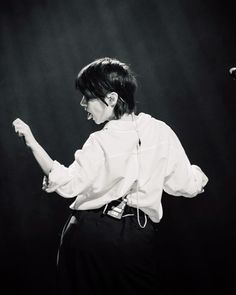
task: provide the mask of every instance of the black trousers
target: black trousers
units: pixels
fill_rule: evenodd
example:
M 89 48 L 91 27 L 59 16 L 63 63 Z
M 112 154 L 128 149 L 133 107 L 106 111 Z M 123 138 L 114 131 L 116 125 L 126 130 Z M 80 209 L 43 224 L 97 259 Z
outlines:
M 128 216 L 118 220 L 103 213 L 103 208 L 97 210 L 79 211 L 73 211 L 72 223 L 69 223 L 63 237 L 59 252 L 58 271 L 58 294 L 69 295 L 80 295 L 119 294 L 133 294 L 152 295 L 162 294 L 159 283 L 158 266 L 158 257 L 160 254 L 158 251 L 158 226 L 149 219 L 145 228 L 141 228 L 137 223 L 136 209 L 127 206 L 126 214 L 133 213 L 135 216 Z M 144 223 L 144 215 L 140 210 L 141 222 Z

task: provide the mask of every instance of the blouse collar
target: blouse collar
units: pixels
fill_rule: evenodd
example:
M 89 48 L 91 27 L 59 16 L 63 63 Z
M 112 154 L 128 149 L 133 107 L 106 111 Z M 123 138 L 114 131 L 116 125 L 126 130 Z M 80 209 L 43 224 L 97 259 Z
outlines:
M 103 129 L 118 129 L 125 130 L 130 129 L 130 127 L 134 125 L 134 122 L 137 125 L 139 125 L 140 121 L 148 117 L 150 118 L 151 116 L 147 114 L 141 113 L 137 114 L 139 115 L 132 114 L 128 114 L 124 116 L 120 119 L 116 120 L 112 120 L 106 123 Z

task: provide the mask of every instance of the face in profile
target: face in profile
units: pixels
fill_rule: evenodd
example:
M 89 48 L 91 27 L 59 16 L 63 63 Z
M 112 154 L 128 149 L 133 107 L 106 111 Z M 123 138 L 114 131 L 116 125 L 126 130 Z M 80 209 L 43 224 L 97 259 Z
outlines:
M 87 113 L 87 118 L 88 120 L 92 119 L 96 124 L 100 124 L 110 120 L 115 119 L 114 110 L 114 108 L 116 104 L 117 98 L 114 97 L 118 95 L 116 94 L 111 94 L 113 95 L 108 95 L 105 97 L 105 101 L 107 105 L 101 100 L 98 98 L 91 98 L 87 99 L 84 95 L 81 100 L 80 104 L 88 114 Z

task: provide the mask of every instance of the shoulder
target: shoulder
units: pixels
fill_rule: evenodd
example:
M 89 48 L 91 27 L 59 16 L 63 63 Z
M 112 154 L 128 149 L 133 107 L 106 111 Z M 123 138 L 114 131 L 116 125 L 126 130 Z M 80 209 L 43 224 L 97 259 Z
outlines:
M 167 133 L 172 130 L 170 126 L 165 122 L 146 113 L 139 113 L 138 118 L 139 121 L 140 119 L 140 124 L 143 126 L 148 127 L 153 126 L 153 127 L 158 129 L 164 132 L 168 132 Z
M 90 135 L 83 145 L 81 149 L 76 150 L 74 155 L 76 160 L 77 160 L 82 157 L 86 157 L 95 160 L 99 158 L 103 158 L 103 150 L 99 142 L 97 132 L 93 133 L 90 134 Z

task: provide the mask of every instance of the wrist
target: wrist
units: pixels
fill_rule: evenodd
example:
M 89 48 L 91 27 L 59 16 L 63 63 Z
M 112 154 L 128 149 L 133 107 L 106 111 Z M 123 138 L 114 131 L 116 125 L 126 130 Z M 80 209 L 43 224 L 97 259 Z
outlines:
M 39 144 L 35 139 L 36 138 L 32 138 L 30 142 L 28 142 L 27 146 L 28 144 L 28 146 L 32 151 L 33 152 L 39 149 L 40 145 Z

